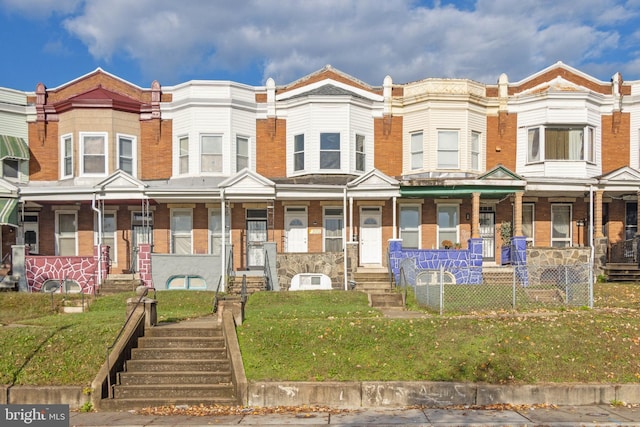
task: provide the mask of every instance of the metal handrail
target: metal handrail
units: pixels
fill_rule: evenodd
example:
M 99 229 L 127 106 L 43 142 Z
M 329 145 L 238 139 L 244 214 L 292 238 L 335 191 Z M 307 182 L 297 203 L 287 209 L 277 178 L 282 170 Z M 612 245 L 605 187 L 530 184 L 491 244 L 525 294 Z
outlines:
M 125 329 L 142 301 L 147 295 L 150 289 L 154 291 L 153 299 L 156 299 L 156 288 L 147 288 L 143 294 L 141 294 L 135 306 L 131 311 L 128 316 L 113 342 L 106 350 L 107 379 L 108 389 L 108 398 L 113 399 L 113 393 L 111 381 L 111 373 L 110 375 L 111 368 L 109 360 L 109 355 L 111 351 L 115 346 L 122 335 Z
M 272 288 L 273 278 L 272 278 L 268 252 L 265 251 L 264 254 L 265 254 L 264 271 L 264 277 L 266 290 L 269 291 L 273 290 Z
M 241 299 L 242 303 L 246 303 L 247 297 L 247 278 L 246 274 L 243 274 L 242 280 L 241 293 Z
M 391 255 L 390 250 L 387 250 L 387 267 L 389 276 L 389 280 L 392 290 L 394 286 L 395 283 L 396 288 L 398 284 L 395 282 L 395 278 L 393 274 L 391 263 Z
M 404 268 L 402 266 L 399 271 L 399 279 L 396 287 L 400 287 L 402 292 L 403 301 L 403 305 L 407 306 L 406 305 L 407 295 L 407 290 L 410 284 L 409 283 L 406 277 Z
M 220 276 L 212 304 L 212 313 L 216 313 L 218 308 L 220 288 L 224 277 L 228 289 L 230 282 L 230 278 L 234 276 L 233 263 L 233 246 L 229 246 L 229 254 L 227 260 L 227 265 L 224 274 Z

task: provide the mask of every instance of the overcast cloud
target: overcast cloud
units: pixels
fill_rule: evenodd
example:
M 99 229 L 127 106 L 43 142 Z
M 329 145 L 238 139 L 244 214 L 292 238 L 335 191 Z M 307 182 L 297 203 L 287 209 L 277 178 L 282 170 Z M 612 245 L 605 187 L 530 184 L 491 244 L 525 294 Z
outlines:
M 178 82 L 186 75 L 215 80 L 217 72 L 245 74 L 252 69 L 258 72 L 258 81 L 240 81 L 258 85 L 271 76 L 280 84 L 288 83 L 329 64 L 372 85 L 379 85 L 388 73 L 398 84 L 430 77 L 468 78 L 485 83 L 495 83 L 502 72 L 507 73 L 511 81 L 517 81 L 560 60 L 605 80 L 617 71 L 640 80 L 640 32 L 636 28 L 640 10 L 640 1 L 588 0 L 462 0 L 454 1 L 364 0 L 264 0 L 242 1 L 204 0 L 0 0 L 6 9 L 38 19 L 59 15 L 67 32 L 83 43 L 95 59 L 109 62 L 119 58 L 133 59 L 149 79 Z

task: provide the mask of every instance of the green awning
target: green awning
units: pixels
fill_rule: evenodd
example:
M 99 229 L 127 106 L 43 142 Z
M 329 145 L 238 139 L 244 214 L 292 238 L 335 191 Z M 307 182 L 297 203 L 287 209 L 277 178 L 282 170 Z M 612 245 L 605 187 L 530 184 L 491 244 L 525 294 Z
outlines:
M 4 135 L 0 135 L 0 160 L 7 158 L 19 159 L 24 160 L 29 160 L 29 148 L 26 142 L 23 138 L 12 136 Z
M 0 198 L 0 224 L 5 225 L 18 226 L 18 208 L 17 210 L 18 201 L 17 199 L 9 198 Z

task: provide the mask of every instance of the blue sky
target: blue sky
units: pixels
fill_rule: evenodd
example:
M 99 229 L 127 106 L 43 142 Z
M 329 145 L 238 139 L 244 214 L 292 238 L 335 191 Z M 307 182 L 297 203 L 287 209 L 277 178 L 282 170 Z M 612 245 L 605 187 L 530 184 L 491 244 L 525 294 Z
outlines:
M 390 75 L 395 83 L 403 83 L 428 78 L 468 78 L 484 83 L 494 84 L 502 72 L 514 83 L 558 61 L 563 62 L 606 82 L 616 72 L 621 72 L 625 81 L 640 80 L 640 0 L 313 0 L 0 0 L 0 47 L 4 64 L 0 69 L 0 86 L 32 92 L 39 81 L 52 89 L 100 67 L 138 86 L 149 87 L 154 79 L 166 87 L 194 79 L 229 80 L 259 86 L 270 76 L 279 84 L 286 84 L 329 64 L 371 85 L 380 86 L 385 76 Z

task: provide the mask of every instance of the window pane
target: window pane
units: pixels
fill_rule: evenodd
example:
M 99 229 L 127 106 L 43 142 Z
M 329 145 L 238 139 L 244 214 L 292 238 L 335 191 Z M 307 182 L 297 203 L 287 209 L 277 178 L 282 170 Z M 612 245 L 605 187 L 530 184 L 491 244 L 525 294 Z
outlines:
M 60 234 L 67 233 L 75 233 L 76 229 L 75 220 L 75 214 L 59 214 L 58 217 L 59 225 L 58 229 Z
M 105 151 L 104 136 L 83 136 L 83 152 L 84 156 L 83 163 L 83 173 L 105 173 L 106 169 L 105 160 Z
M 18 178 L 18 160 L 10 159 L 4 159 L 3 164 L 3 176 L 6 178 Z
M 539 128 L 528 129 L 528 162 L 534 162 L 540 160 L 540 149 L 539 132 Z
M 300 135 L 296 135 L 294 138 L 294 151 L 297 152 L 304 151 L 304 135 L 302 134 Z
M 411 170 L 421 169 L 423 166 L 423 133 L 415 133 L 411 135 Z
M 550 160 L 584 160 L 584 150 L 583 146 L 584 132 L 581 128 L 575 129 L 545 128 L 545 159 Z
M 302 153 L 295 153 L 294 156 L 294 169 L 295 171 L 304 170 L 304 152 L 300 152 Z
M 522 231 L 524 236 L 529 240 L 533 239 L 533 221 L 534 205 L 530 204 L 522 204 Z
M 320 160 L 320 169 L 340 169 L 340 133 L 321 133 L 320 137 L 321 141 Z
M 172 212 L 172 230 L 175 232 L 190 232 L 192 228 L 191 220 L 191 216 L 190 212 Z
M 340 150 L 340 133 L 321 133 L 321 150 Z
M 84 136 L 84 153 L 90 155 L 100 155 L 104 154 L 104 138 L 100 136 Z
M 179 141 L 179 151 L 180 149 L 179 158 L 179 173 L 184 174 L 189 172 L 189 142 L 188 137 L 182 137 Z
M 458 131 L 438 131 L 438 168 L 458 168 Z
M 419 248 L 419 207 L 401 207 L 400 212 L 400 237 L 402 240 L 402 244 L 403 248 L 412 248 L 416 249 Z

